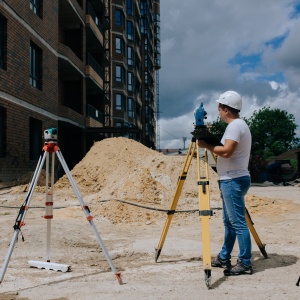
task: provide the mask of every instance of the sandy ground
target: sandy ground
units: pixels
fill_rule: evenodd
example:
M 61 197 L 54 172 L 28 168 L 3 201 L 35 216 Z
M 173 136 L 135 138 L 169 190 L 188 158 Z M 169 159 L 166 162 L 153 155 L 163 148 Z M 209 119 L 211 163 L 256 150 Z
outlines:
M 266 244 L 268 259 L 264 259 L 253 239 L 253 260 L 254 274 L 232 277 L 224 277 L 222 269 L 212 268 L 212 289 L 206 289 L 202 260 L 201 224 L 198 214 L 193 212 L 175 214 L 170 227 L 159 259 L 155 263 L 155 249 L 158 245 L 166 218 L 166 213 L 154 209 L 169 209 L 184 159 L 184 157 L 167 157 L 145 148 L 132 141 L 119 139 L 112 142 L 113 150 L 109 143 L 96 145 L 81 163 L 72 170 L 72 174 L 85 202 L 90 207 L 93 220 L 114 265 L 120 273 L 124 285 L 120 285 L 115 277 L 91 227 L 84 214 L 74 193 L 68 186 L 68 178 L 63 178 L 56 183 L 54 190 L 54 218 L 51 222 L 52 233 L 51 240 L 51 262 L 70 265 L 71 271 L 63 272 L 32 268 L 28 264 L 28 260 L 46 261 L 46 222 L 44 218 L 45 187 L 41 186 L 36 187 L 22 230 L 25 241 L 21 241 L 21 234 L 14 248 L 0 289 L 0 300 L 19 299 L 200 299 L 299 299 L 300 288 L 296 283 L 300 275 L 300 251 L 299 224 L 300 210 L 299 187 L 292 186 L 250 187 L 246 202 L 256 230 L 262 242 Z M 13 228 L 20 206 L 25 202 L 28 185 L 19 186 L 0 190 L 0 266 L 4 261 L 14 234 Z M 210 172 L 211 205 L 215 213 L 210 222 L 211 250 L 213 256 L 217 254 L 222 244 L 223 236 L 222 214 L 215 173 Z M 194 176 L 189 177 L 193 177 L 185 183 L 177 209 L 182 210 L 198 209 L 198 192 Z M 106 157 L 110 162 L 110 169 L 103 169 L 102 164 L 108 164 L 102 157 Z M 234 264 L 237 257 L 238 248 L 236 244 L 232 259 Z M 192 161 L 191 174 L 195 172 Z

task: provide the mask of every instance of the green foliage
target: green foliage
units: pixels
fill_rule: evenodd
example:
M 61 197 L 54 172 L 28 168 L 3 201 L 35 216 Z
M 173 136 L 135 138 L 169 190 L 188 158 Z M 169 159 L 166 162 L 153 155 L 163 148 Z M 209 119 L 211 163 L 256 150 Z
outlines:
M 288 114 L 286 111 L 278 109 L 272 109 L 269 107 L 263 107 L 261 110 L 255 111 L 249 119 L 244 119 L 250 129 L 252 136 L 252 144 L 251 155 L 258 155 L 265 159 L 276 156 L 282 153 L 299 146 L 300 139 L 296 137 L 296 130 L 297 126 L 295 123 L 295 118 L 292 114 Z M 216 121 L 208 124 L 210 131 L 220 139 L 225 131 L 227 124 L 218 117 Z
M 219 118 L 221 117 L 218 117 L 216 121 L 207 124 L 208 127 L 210 132 L 216 136 L 220 141 L 224 133 L 227 126 L 228 125 Z
M 264 107 L 258 111 L 255 111 L 248 121 L 252 136 L 252 146 L 251 153 L 254 155 L 259 155 L 265 159 L 271 156 L 276 156 L 293 148 L 297 147 L 299 140 L 296 136 L 295 131 L 297 127 L 294 116 L 292 114 L 288 114 L 286 111 L 278 109 L 270 109 L 270 107 Z

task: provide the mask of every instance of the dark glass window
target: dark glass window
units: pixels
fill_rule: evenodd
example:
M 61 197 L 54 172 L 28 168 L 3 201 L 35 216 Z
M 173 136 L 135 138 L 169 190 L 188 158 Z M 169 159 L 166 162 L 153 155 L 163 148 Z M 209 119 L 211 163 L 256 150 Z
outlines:
M 37 15 L 41 18 L 42 16 L 42 8 L 43 0 L 30 0 L 30 9 Z
M 121 66 L 116 66 L 116 81 L 119 82 L 125 83 L 125 71 L 123 67 Z
M 126 6 L 127 14 L 129 15 L 133 15 L 133 1 L 131 0 L 127 0 L 126 2 Z
M 134 31 L 133 22 L 129 21 L 127 21 L 127 36 L 128 40 L 129 40 L 133 41 L 134 39 Z
M 117 9 L 116 12 L 116 19 L 115 21 L 117 26 L 124 26 L 124 15 L 122 11 Z
M 116 37 L 116 53 L 120 54 L 124 54 L 125 50 L 124 52 L 124 40 L 122 38 Z
M 127 81 L 128 91 L 133 91 L 134 87 L 134 74 L 132 72 L 128 72 L 128 73 L 127 77 L 128 75 Z
M 38 160 L 40 156 L 42 148 L 42 121 L 32 118 L 30 118 L 29 123 L 29 136 L 30 134 L 29 141 L 30 145 L 29 146 L 29 150 L 30 160 Z
M 6 109 L 0 106 L 0 157 L 6 157 L 6 151 L 7 131 L 6 122 L 7 118 Z
M 41 90 L 42 88 L 42 50 L 37 45 L 32 42 L 30 44 L 30 85 L 37 88 Z
M 133 66 L 134 64 L 134 54 L 133 47 L 128 46 L 127 51 L 128 65 Z
M 130 117 L 134 117 L 134 102 L 133 98 L 128 98 L 128 116 Z
M 6 35 L 7 29 L 7 20 L 3 17 L 0 14 L 0 68 L 2 69 L 6 69 L 6 47 L 7 33 Z
M 116 104 L 115 106 L 116 110 L 119 110 L 123 111 L 125 107 L 125 98 L 123 94 L 116 94 Z

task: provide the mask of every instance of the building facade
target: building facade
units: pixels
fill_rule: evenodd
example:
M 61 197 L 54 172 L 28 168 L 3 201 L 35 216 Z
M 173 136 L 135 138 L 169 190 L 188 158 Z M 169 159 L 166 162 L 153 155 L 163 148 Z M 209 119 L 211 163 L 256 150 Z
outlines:
M 58 143 L 70 169 L 80 161 L 95 141 L 117 136 L 125 136 L 136 140 L 151 148 L 156 148 L 156 116 L 158 81 L 158 72 L 160 68 L 159 1 L 140 0 L 5 0 L 0 1 L 0 181 L 14 180 L 25 174 L 34 170 L 40 156 L 43 144 L 43 130 L 53 127 L 58 128 Z

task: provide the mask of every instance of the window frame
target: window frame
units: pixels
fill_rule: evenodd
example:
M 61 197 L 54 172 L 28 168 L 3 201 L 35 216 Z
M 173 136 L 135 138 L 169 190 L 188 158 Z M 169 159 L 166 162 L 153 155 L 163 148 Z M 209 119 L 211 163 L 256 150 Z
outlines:
M 43 0 L 30 0 L 30 8 L 34 14 L 35 14 L 41 18 L 42 18 L 43 4 Z
M 116 65 L 116 82 L 126 83 L 125 82 L 125 71 L 124 67 L 120 65 Z
M 134 51 L 133 47 L 129 46 L 127 46 L 127 64 L 130 66 L 134 66 Z
M 131 41 L 134 41 L 134 26 L 132 21 L 128 20 L 127 23 L 127 39 Z
M 134 90 L 134 73 L 132 72 L 127 72 L 127 90 L 131 92 L 135 91 Z
M 7 56 L 7 48 L 6 50 L 7 44 L 7 19 L 3 16 L 0 13 L 0 69 L 6 70 L 7 66 L 6 62 Z
M 33 42 L 31 40 L 30 45 L 30 76 L 29 81 L 30 85 L 40 90 L 42 90 L 42 49 Z
M 119 111 L 124 111 L 125 109 L 125 96 L 123 94 L 117 93 L 115 95 L 115 109 Z
M 115 40 L 116 44 L 116 54 L 125 54 L 125 44 L 123 38 L 122 38 L 118 36 L 117 36 Z
M 118 26 L 123 26 L 124 28 L 124 15 L 122 10 L 118 9 L 116 9 L 115 14 L 116 18 L 115 16 L 115 25 Z
M 134 99 L 132 97 L 128 97 L 127 102 L 128 109 L 127 107 L 128 116 L 134 118 L 135 114 L 135 106 Z
M 131 15 L 132 17 L 133 13 L 133 1 L 131 0 L 127 0 L 126 3 L 126 11 L 127 15 Z

